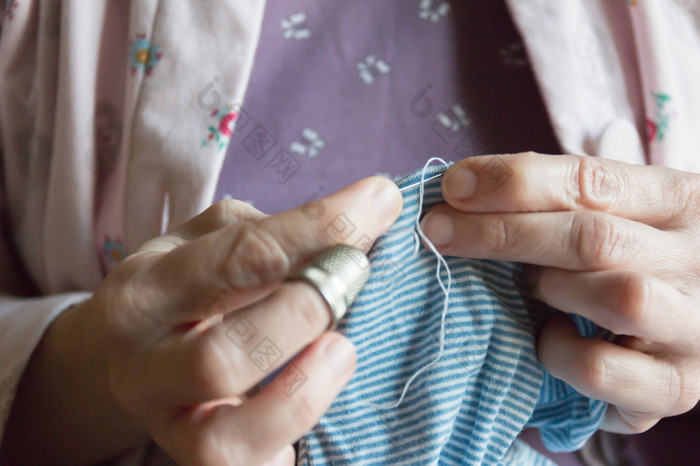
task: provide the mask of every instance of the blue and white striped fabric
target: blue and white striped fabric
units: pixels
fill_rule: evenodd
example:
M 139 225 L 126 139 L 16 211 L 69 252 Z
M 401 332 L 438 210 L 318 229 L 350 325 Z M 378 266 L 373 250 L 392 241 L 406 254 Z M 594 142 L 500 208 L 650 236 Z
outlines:
M 399 399 L 406 382 L 414 373 L 435 359 L 439 349 L 439 335 L 444 295 L 435 277 L 437 261 L 434 254 L 421 245 L 418 254 L 414 254 L 414 224 L 418 209 L 420 171 L 398 181 L 400 187 L 414 186 L 405 190 L 403 212 L 387 234 L 378 239 L 369 255 L 373 270 L 369 281 L 338 328 L 355 343 L 358 354 L 358 367 L 355 375 L 314 429 L 300 441 L 298 464 L 552 464 L 516 437 L 524 427 L 539 427 L 546 446 L 553 451 L 576 450 L 599 427 L 606 409 L 605 403 L 587 398 L 548 374 L 536 358 L 531 317 L 514 283 L 512 263 L 446 257 L 453 277 L 449 308 L 445 324 L 445 348 L 441 360 L 414 380 L 400 406 L 390 409 L 377 408 L 370 405 L 392 405 Z M 439 177 L 425 183 L 424 209 L 442 202 Z M 598 328 L 582 319 L 576 321 L 585 337 L 595 335 Z M 425 173 L 425 180 L 444 171 L 446 167 L 429 167 Z

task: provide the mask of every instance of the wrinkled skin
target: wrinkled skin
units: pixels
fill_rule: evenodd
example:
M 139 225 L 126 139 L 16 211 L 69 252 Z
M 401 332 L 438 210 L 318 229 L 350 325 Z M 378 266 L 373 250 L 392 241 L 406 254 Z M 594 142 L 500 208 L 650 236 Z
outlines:
M 661 418 L 685 413 L 697 404 L 700 391 L 700 176 L 666 168 L 634 165 L 589 157 L 521 154 L 466 158 L 447 170 L 441 187 L 446 201 L 429 212 L 421 222 L 425 232 L 443 254 L 465 257 L 515 261 L 531 264 L 525 271 L 534 297 L 562 311 L 585 317 L 618 335 L 613 342 L 580 338 L 568 316 L 559 313 L 549 320 L 538 340 L 538 357 L 553 375 L 567 382 L 584 394 L 610 403 L 603 428 L 612 432 L 635 433 L 647 430 Z

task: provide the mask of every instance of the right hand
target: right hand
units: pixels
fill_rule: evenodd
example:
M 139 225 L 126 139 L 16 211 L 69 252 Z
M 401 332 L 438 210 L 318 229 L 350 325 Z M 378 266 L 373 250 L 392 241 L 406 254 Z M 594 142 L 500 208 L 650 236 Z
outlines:
M 80 306 L 85 311 L 86 333 L 105 348 L 110 388 L 121 406 L 146 428 L 154 440 L 181 465 L 259 464 L 272 459 L 277 464 L 294 464 L 292 444 L 315 424 L 354 372 L 355 352 L 351 342 L 339 334 L 328 331 L 329 311 L 321 296 L 305 282 L 284 282 L 285 277 L 307 259 L 329 246 L 340 242 L 357 245 L 361 238 L 365 249 L 395 221 L 401 209 L 401 195 L 394 184 L 381 178 L 368 178 L 312 204 L 269 217 L 239 201 L 221 201 L 167 235 L 148 241 L 118 266 L 97 289 L 93 297 Z M 244 394 L 293 356 L 293 369 L 307 378 L 294 392 L 278 378 L 248 400 Z M 275 346 L 269 359 L 254 349 L 265 340 Z M 333 221 L 353 222 L 352 235 L 346 238 Z

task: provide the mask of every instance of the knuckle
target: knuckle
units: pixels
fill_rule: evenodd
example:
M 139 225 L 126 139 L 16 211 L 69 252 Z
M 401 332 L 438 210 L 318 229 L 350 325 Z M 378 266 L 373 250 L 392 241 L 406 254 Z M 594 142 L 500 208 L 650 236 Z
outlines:
M 218 225 L 237 223 L 238 219 L 236 213 L 239 202 L 241 204 L 243 202 L 231 199 L 227 199 L 218 202 L 214 204 L 205 211 L 208 220 L 210 220 Z
M 678 368 L 671 364 L 668 364 L 665 379 L 662 384 L 664 392 L 663 395 L 664 398 L 674 411 L 681 408 L 687 398 L 686 393 L 687 388 L 684 386 L 682 373 Z
M 187 455 L 189 464 L 196 465 L 206 465 L 225 464 L 225 460 L 219 452 L 218 453 L 208 437 L 204 435 L 200 435 L 194 442 L 194 444 L 190 451 Z
M 528 171 L 530 170 L 530 166 L 534 159 L 542 157 L 542 155 L 533 151 L 529 151 L 511 155 L 513 156 L 501 155 L 497 156 L 502 163 L 511 169 L 513 178 L 519 182 L 516 183 L 519 188 L 527 184 L 529 177 Z M 521 192 L 518 194 L 530 194 L 526 192 Z
M 574 224 L 571 230 L 574 232 L 575 252 L 580 264 L 587 269 L 617 265 L 623 262 L 632 243 L 633 238 L 618 225 L 603 214 L 583 212 L 577 212 L 574 216 Z
M 623 321 L 622 328 L 616 333 L 622 333 L 635 334 L 649 327 L 650 312 L 652 311 L 652 305 L 656 288 L 653 281 L 650 277 L 641 274 L 633 273 L 628 273 L 622 277 L 619 284 L 616 283 L 613 289 L 617 295 L 615 299 L 614 308 L 621 317 Z
M 225 199 L 215 203 L 199 214 L 184 224 L 174 229 L 166 236 L 155 239 L 160 243 L 167 242 L 171 244 L 171 249 L 181 244 L 183 240 L 188 241 L 193 240 L 210 232 L 254 219 L 261 213 L 248 204 L 244 202 L 233 199 Z M 147 242 L 140 250 L 146 249 Z
M 190 367 L 193 373 L 191 379 L 193 384 L 200 387 L 206 387 L 206 391 L 224 396 L 227 396 L 238 392 L 231 379 L 228 375 L 233 372 L 230 368 L 229 357 L 226 357 L 224 352 L 217 341 L 212 338 L 210 333 L 204 337 L 197 339 L 195 344 Z M 236 353 L 236 351 L 230 351 L 227 353 Z
M 288 422 L 294 432 L 304 433 L 316 423 L 321 414 L 319 408 L 312 398 L 311 392 L 304 390 L 298 390 L 291 396 L 287 397 L 283 408 Z
M 237 230 L 229 252 L 223 259 L 221 274 L 226 279 L 229 286 L 233 288 L 243 288 L 254 287 L 277 281 L 285 277 L 288 273 L 290 265 L 290 260 L 283 248 L 271 234 L 254 224 L 241 224 Z
M 534 160 L 543 157 L 543 155 L 535 151 L 526 151 L 515 154 L 509 159 L 509 163 L 511 163 L 519 169 L 523 168 Z
M 310 288 L 311 286 L 304 284 L 296 295 L 291 305 L 295 314 L 297 314 L 296 320 L 302 328 L 300 335 L 306 335 L 317 334 L 328 326 L 329 314 L 328 306 L 316 290 Z
M 506 221 L 502 216 L 494 216 L 486 225 L 485 238 L 487 242 L 487 246 L 492 252 L 501 253 L 509 251 L 517 247 L 519 243 L 520 235 L 516 223 Z
M 114 295 L 113 298 L 128 298 L 134 291 L 135 286 L 142 283 L 144 276 L 144 265 L 138 257 L 131 260 L 126 260 L 121 263 L 111 272 L 107 276 L 100 287 L 100 291 L 108 289 Z
M 222 443 L 221 432 L 217 428 L 217 422 L 209 425 L 205 425 L 200 429 L 195 429 L 195 437 L 192 443 L 188 442 L 188 450 L 184 455 L 189 461 L 185 464 L 198 465 L 250 464 L 252 455 L 246 442 L 239 441 L 237 435 L 232 436 Z
M 157 294 L 149 292 L 150 284 L 140 262 L 135 260 L 128 263 L 124 262 L 108 275 L 98 288 L 91 299 L 95 305 L 95 309 L 99 309 L 105 324 L 104 328 L 108 330 L 107 335 L 116 338 L 114 342 L 116 346 L 122 345 L 132 337 L 134 330 L 134 316 L 141 316 L 140 309 L 152 309 L 160 305 Z
M 504 172 L 515 181 L 511 186 L 511 189 L 518 190 L 519 195 L 530 197 L 533 193 L 529 190 L 522 188 L 527 186 L 530 180 L 530 166 L 534 159 L 542 157 L 542 155 L 532 151 L 509 155 L 499 155 L 495 156 L 495 160 L 497 161 Z
M 700 390 L 697 385 L 699 381 L 697 375 L 691 374 L 687 369 L 670 364 L 667 388 L 668 386 L 668 399 L 672 400 L 672 408 L 671 415 L 676 415 L 686 413 L 695 407 L 700 397 Z
M 696 174 L 686 173 L 682 175 L 675 177 L 670 187 L 672 191 L 672 199 L 676 199 L 678 210 L 675 218 L 669 220 L 679 223 L 680 227 L 692 228 L 698 225 L 698 212 L 700 212 L 700 175 Z
M 218 202 L 211 207 L 215 209 L 212 214 L 217 222 L 217 224 L 231 225 L 245 222 L 252 213 L 258 211 L 249 204 L 243 201 L 235 199 L 225 199 Z
M 610 374 L 608 358 L 604 352 L 596 349 L 592 349 L 587 351 L 581 351 L 573 362 L 574 371 L 573 372 L 573 381 L 572 385 L 576 387 L 588 396 L 595 396 L 606 391 L 608 387 Z
M 220 228 L 232 225 L 242 224 L 265 215 L 249 204 L 237 199 L 224 199 L 211 206 L 201 214 L 205 223 L 211 227 Z
M 609 206 L 620 198 L 621 184 L 620 176 L 616 171 L 612 170 L 598 159 L 591 157 L 582 157 L 577 158 L 578 162 L 574 183 L 578 194 L 578 201 L 581 206 L 588 208 L 599 208 Z
M 649 418 L 648 416 L 644 416 L 637 419 L 633 419 L 628 421 L 628 425 L 630 429 L 630 434 L 640 434 L 646 432 L 659 422 L 659 418 L 655 417 Z

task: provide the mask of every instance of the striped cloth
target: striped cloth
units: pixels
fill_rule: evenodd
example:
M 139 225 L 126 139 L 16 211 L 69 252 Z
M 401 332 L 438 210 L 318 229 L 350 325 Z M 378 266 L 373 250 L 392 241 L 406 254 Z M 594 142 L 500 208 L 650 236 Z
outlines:
M 299 442 L 298 465 L 346 464 L 552 464 L 547 459 L 516 438 L 524 427 L 539 427 L 545 445 L 552 451 L 569 451 L 578 449 L 601 424 L 607 404 L 585 397 L 547 373 L 536 358 L 532 322 L 540 322 L 547 309 L 539 306 L 532 317 L 514 283 L 514 263 L 446 257 L 453 278 L 445 327 L 445 348 L 441 360 L 414 380 L 399 407 L 387 409 L 369 405 L 393 405 L 399 398 L 409 377 L 436 358 L 438 352 L 444 295 L 435 277 L 437 257 L 422 245 L 415 255 L 414 229 L 422 174 L 419 170 L 396 183 L 404 189 L 404 210 L 390 230 L 376 242 L 369 255 L 372 271 L 369 281 L 337 328 L 355 343 L 359 358 L 356 374 L 316 427 Z M 441 202 L 440 177 L 429 179 L 445 171 L 445 166 L 426 169 L 424 210 Z M 596 326 L 579 318 L 576 323 L 585 337 L 598 334 Z

